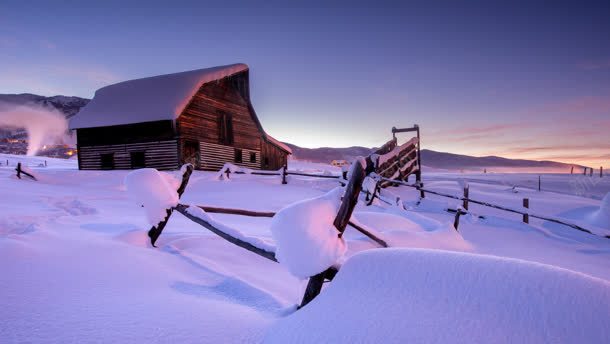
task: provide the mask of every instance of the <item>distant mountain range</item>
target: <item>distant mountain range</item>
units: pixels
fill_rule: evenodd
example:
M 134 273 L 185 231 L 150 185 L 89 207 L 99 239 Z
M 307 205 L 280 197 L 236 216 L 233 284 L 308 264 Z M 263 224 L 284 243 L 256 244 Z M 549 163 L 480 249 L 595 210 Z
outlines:
M 486 169 L 491 171 L 508 170 L 525 170 L 529 169 L 534 170 L 552 170 L 569 172 L 573 165 L 577 171 L 582 170 L 583 166 L 550 161 L 540 161 L 520 159 L 511 159 L 495 156 L 477 157 L 423 149 L 421 152 L 422 158 L 422 165 L 429 168 L 449 170 L 457 170 L 480 171 Z M 357 146 L 345 148 L 332 148 L 328 147 L 318 148 L 304 148 L 292 144 L 286 143 L 293 150 L 293 158 L 300 160 L 304 160 L 314 162 L 329 163 L 333 160 L 345 160 L 349 161 L 359 156 L 365 156 L 370 154 L 376 149 Z
M 451 170 L 473 170 L 480 171 L 484 169 L 498 170 L 502 169 L 545 170 L 568 171 L 573 166 L 581 171 L 583 166 L 567 164 L 551 161 L 539 161 L 519 159 L 511 159 L 494 156 L 477 157 L 429 150 L 425 149 L 421 151 L 423 165 L 429 168 Z M 88 103 L 89 99 L 61 95 L 48 97 L 31 94 L 0 94 L 0 110 L 8 104 L 15 104 L 19 105 L 32 104 L 52 107 L 64 113 L 68 119 L 73 116 L 84 106 Z M 305 148 L 286 143 L 293 150 L 293 158 L 315 162 L 328 163 L 334 160 L 351 160 L 359 156 L 366 156 L 375 149 L 357 146 L 345 148 L 333 148 L 329 147 L 315 148 Z M 9 131 L 0 129 L 0 138 L 11 136 L 24 136 L 23 131 Z

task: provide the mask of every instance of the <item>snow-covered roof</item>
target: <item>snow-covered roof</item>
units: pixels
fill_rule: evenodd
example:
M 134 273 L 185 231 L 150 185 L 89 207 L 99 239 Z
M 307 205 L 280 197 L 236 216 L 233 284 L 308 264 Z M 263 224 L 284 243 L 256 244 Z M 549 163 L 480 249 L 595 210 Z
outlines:
M 75 116 L 70 120 L 70 129 L 87 128 L 93 127 L 108 126 L 163 120 L 176 120 L 190 100 L 204 83 L 220 79 L 248 70 L 248 66 L 244 64 L 232 64 L 223 66 L 195 70 L 126 81 L 104 87 L 96 91 L 93 99 Z

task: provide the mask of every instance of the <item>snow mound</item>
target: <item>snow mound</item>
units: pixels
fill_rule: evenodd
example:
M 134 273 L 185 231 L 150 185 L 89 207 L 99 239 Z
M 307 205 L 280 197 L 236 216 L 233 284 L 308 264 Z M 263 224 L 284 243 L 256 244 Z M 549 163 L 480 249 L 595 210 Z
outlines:
M 342 188 L 335 188 L 328 193 L 320 197 L 298 202 L 281 209 L 273 218 L 271 224 L 271 231 L 276 244 L 276 257 L 281 264 L 285 265 L 294 276 L 304 279 L 322 272 L 334 264 L 345 254 L 347 247 L 343 238 L 338 237 L 339 233 L 333 224 L 341 202 Z
M 610 229 L 610 193 L 607 193 L 603 199 L 599 209 L 593 213 L 591 217 L 590 222 L 595 225 L 603 228 Z
M 346 262 L 332 283 L 309 305 L 275 324 L 267 334 L 266 343 L 345 343 L 362 342 L 405 343 L 446 343 L 461 342 L 484 343 L 540 343 L 544 342 L 583 343 L 605 343 L 610 337 L 610 283 L 587 275 L 551 266 L 513 259 L 444 251 L 419 249 L 378 249 L 365 251 L 354 256 Z
M 133 171 L 126 175 L 124 183 L 130 196 L 138 205 L 142 205 L 145 209 L 148 221 L 151 226 L 155 226 L 166 217 L 166 209 L 174 207 L 178 204 L 179 198 L 176 190 L 170 182 L 170 179 L 155 169 L 151 168 L 144 168 Z

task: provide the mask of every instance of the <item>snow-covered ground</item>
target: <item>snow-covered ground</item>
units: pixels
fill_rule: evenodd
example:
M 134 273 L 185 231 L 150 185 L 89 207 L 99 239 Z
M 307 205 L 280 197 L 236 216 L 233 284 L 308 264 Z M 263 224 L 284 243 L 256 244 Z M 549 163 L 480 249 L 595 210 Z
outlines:
M 405 328 L 404 337 L 389 336 L 379 342 L 396 342 L 406 338 L 417 341 L 479 341 L 572 342 L 578 333 L 585 342 L 600 342 L 610 327 L 608 300 L 610 285 L 610 239 L 588 235 L 554 223 L 531 219 L 531 225 L 521 223 L 521 216 L 471 204 L 472 211 L 485 217 L 463 216 L 459 234 L 452 229 L 453 217 L 442 209 L 457 206 L 458 202 L 429 195 L 417 206 L 417 191 L 402 187 L 383 190 L 384 197 L 405 199 L 408 211 L 378 203 L 368 207 L 359 202 L 352 219 L 378 233 L 393 246 L 435 250 L 376 250 L 382 254 L 366 260 L 360 254 L 354 263 L 350 258 L 356 253 L 378 247 L 349 226 L 345 234 L 347 268 L 309 305 L 296 312 L 307 281 L 297 279 L 284 267 L 230 244 L 175 212 L 154 249 L 150 246 L 146 233 L 149 227 L 145 212 L 128 197 L 123 181 L 129 171 L 77 171 L 75 160 L 18 157 L 0 154 L 0 333 L 2 342 L 220 342 L 227 343 L 295 340 L 308 341 L 295 328 L 314 330 L 322 315 L 341 316 L 356 323 L 352 328 L 339 321 L 337 330 L 360 333 L 374 325 L 379 330 Z M 570 179 L 582 176 L 543 175 L 543 192 L 528 188 L 520 182 L 533 176 L 495 174 L 477 175 L 425 173 L 426 188 L 459 195 L 461 191 L 458 180 L 469 177 L 471 197 L 520 209 L 522 198 L 528 197 L 533 212 L 562 218 L 606 234 L 610 229 L 593 220 L 609 187 L 610 178 L 604 177 L 589 188 L 585 198 L 570 190 Z M 334 180 L 289 176 L 289 185 L 282 185 L 280 178 L 245 175 L 231 176 L 231 180 L 217 180 L 215 173 L 195 171 L 181 200 L 185 203 L 276 212 L 291 203 L 322 195 L 338 185 Z M 213 214 L 214 219 L 272 245 L 271 219 Z M 389 316 L 375 308 L 375 295 L 396 296 L 401 289 L 405 296 L 396 298 Z M 39 177 L 39 182 L 14 177 L 14 164 L 21 159 Z M 338 168 L 295 162 L 288 168 L 309 171 L 325 169 L 338 174 Z M 358 340 L 350 335 L 321 337 L 315 339 L 330 342 Z M 440 336 L 459 316 L 454 337 Z M 488 328 L 492 325 L 513 327 L 517 333 L 505 338 L 507 328 Z M 577 326 L 582 315 L 602 318 Z M 402 323 L 379 327 L 385 316 Z M 485 313 L 500 321 L 482 323 Z M 561 309 L 549 306 L 558 294 Z M 360 317 L 368 314 L 377 318 L 366 323 Z M 518 333 L 542 329 L 525 338 Z M 465 307 L 463 313 L 443 307 Z M 359 277 L 369 282 L 355 288 Z M 510 316 L 499 315 L 503 308 L 510 309 Z M 463 252 L 457 257 L 440 250 Z M 366 302 L 352 301 L 364 297 L 372 298 Z M 333 331 L 332 323 L 320 331 Z M 547 313 L 569 314 L 547 317 Z M 543 337 L 546 332 L 560 337 Z M 382 267 L 395 264 L 395 270 Z

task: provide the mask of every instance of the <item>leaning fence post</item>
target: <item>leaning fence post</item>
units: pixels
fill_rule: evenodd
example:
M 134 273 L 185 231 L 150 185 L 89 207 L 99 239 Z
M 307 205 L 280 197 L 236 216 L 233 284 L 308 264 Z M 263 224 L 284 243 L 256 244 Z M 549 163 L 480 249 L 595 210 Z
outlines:
M 338 232 L 338 236 L 342 237 L 343 234 L 355 207 L 358 201 L 358 197 L 361 190 L 363 181 L 365 177 L 365 169 L 359 161 L 354 161 L 352 165 L 352 172 L 349 181 L 346 186 L 344 195 L 339 209 L 333 223 Z M 303 307 L 316 297 L 321 291 L 324 280 L 331 271 L 332 267 L 325 271 L 314 276 L 310 277 L 303 299 L 299 308 Z
M 465 214 L 462 210 L 462 209 L 458 207 L 458 208 L 456 211 L 456 213 L 454 219 L 454 223 L 453 225 L 455 230 L 459 232 L 459 228 L 458 230 L 459 224 L 460 215 Z
M 527 198 L 523 198 L 523 203 L 522 203 L 524 208 L 529 209 L 529 199 Z M 523 222 L 529 224 L 529 215 L 527 212 L 523 214 Z
M 162 232 L 168 221 L 173 211 L 173 207 L 169 209 L 166 209 L 166 216 L 163 221 L 156 225 L 157 226 L 152 226 L 150 230 L 148 231 L 148 235 L 151 241 L 151 245 L 156 248 L 155 243 L 158 238 Z M 183 175 L 181 184 L 177 190 L 178 198 L 180 198 L 184 192 L 186 188 L 194 168 L 192 164 L 187 164 Z

